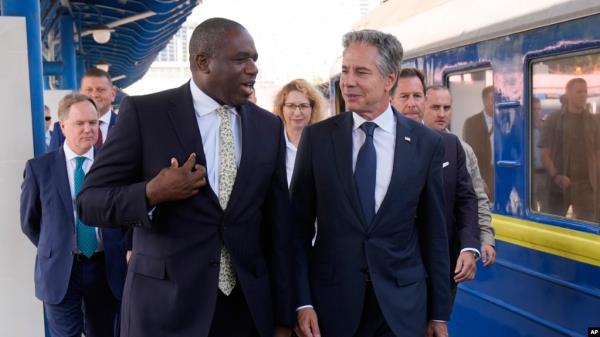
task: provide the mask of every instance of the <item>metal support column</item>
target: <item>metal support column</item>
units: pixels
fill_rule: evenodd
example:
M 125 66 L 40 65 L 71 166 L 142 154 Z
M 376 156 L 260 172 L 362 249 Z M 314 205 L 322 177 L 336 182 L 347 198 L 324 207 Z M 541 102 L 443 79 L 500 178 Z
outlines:
M 63 67 L 63 72 L 60 84 L 61 89 L 77 90 L 77 69 L 74 39 L 73 18 L 69 15 L 62 15 L 60 19 L 60 37 L 61 55 Z
M 3 16 L 12 16 L 25 17 L 26 21 L 27 34 L 28 56 L 29 75 L 31 102 L 32 121 L 34 152 L 36 156 L 45 153 L 45 131 L 43 91 L 43 82 L 41 40 L 40 3 L 38 0 L 4 0 L 0 1 Z

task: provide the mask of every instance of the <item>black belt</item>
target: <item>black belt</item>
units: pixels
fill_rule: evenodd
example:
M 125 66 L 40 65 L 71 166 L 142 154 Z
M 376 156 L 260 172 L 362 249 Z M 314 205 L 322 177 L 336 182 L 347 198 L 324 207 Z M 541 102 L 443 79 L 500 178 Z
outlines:
M 104 258 L 104 251 L 99 251 L 101 252 L 95 252 L 94 254 L 89 257 L 88 257 L 81 253 L 73 253 L 74 259 L 75 261 L 79 262 L 94 261 Z

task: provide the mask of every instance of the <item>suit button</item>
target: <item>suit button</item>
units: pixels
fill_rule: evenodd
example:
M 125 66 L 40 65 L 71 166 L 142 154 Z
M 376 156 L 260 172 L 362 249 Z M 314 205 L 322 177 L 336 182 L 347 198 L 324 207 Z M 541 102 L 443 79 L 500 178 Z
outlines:
M 217 261 L 210 261 L 210 265 L 213 266 L 218 266 L 219 264 L 219 262 Z

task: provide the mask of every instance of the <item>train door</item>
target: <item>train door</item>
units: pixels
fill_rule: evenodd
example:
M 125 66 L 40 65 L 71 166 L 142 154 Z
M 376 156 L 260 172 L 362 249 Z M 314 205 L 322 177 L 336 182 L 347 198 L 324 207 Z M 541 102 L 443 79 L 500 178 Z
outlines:
M 494 123 L 495 107 L 494 103 L 493 70 L 489 68 L 483 68 L 471 69 L 459 72 L 449 73 L 446 78 L 453 100 L 452 104 L 453 108 L 450 130 L 460 137 L 472 147 L 477 157 L 483 179 L 485 183 L 486 192 L 490 200 L 494 200 L 495 181 L 494 164 Z

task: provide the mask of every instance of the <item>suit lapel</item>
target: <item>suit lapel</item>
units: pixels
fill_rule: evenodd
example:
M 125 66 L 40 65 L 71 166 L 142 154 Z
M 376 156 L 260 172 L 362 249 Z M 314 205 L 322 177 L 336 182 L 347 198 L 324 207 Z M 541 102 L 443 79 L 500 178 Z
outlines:
M 71 223 L 74 227 L 75 222 L 73 214 L 74 214 L 72 197 L 71 196 L 70 184 L 68 178 L 67 168 L 66 163 L 66 159 L 63 148 L 61 146 L 54 156 L 54 162 L 51 164 L 53 165 L 51 169 L 52 175 L 52 183 L 55 183 L 56 189 L 63 204 L 65 212 L 71 221 Z
M 337 122 L 336 128 L 332 131 L 332 138 L 336 163 L 336 167 L 338 171 L 338 175 L 347 198 L 351 205 L 351 207 L 355 212 L 357 218 L 366 228 L 366 222 L 362 214 L 361 207 L 353 175 L 353 165 L 352 156 L 353 150 L 352 133 L 353 121 L 351 112 L 346 112 Z
M 111 117 L 109 122 L 108 131 L 109 132 L 116 124 L 118 117 L 117 113 L 116 115 L 111 109 Z
M 407 122 L 406 117 L 402 116 L 392 107 L 396 121 L 396 132 L 393 167 L 390 182 L 386 193 L 372 223 L 368 226 L 367 231 L 372 231 L 383 215 L 387 212 L 387 208 L 390 207 L 391 200 L 394 200 L 393 195 L 398 192 L 402 191 L 402 187 L 406 179 L 406 174 L 411 158 L 415 158 L 415 147 L 413 143 L 418 140 L 411 136 L 412 128 Z
M 193 105 L 189 82 L 180 87 L 170 101 L 171 107 L 168 114 L 178 140 L 183 150 L 184 157 L 179 160 L 185 161 L 191 153 L 196 153 L 197 159 L 197 163 L 206 167 L 206 157 L 203 148 L 202 138 L 200 132 Z M 219 204 L 218 198 L 211 188 L 207 186 L 210 197 L 218 206 Z M 210 183 L 207 176 L 208 183 Z

